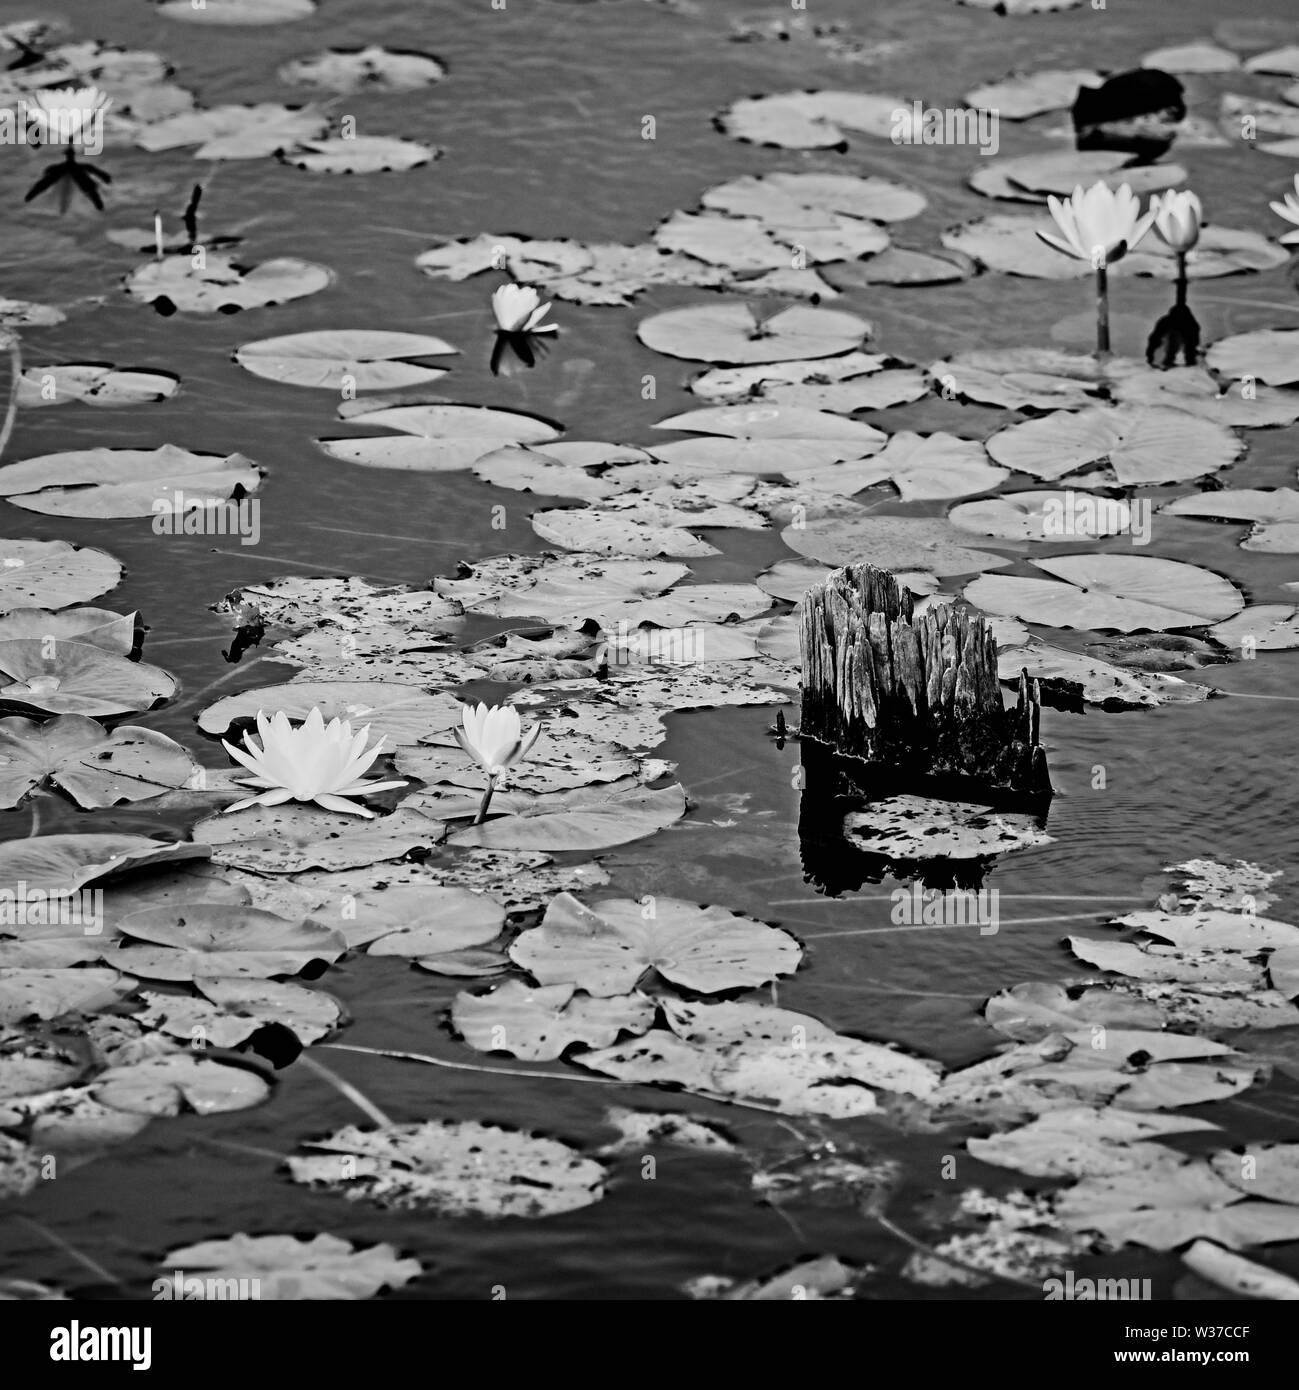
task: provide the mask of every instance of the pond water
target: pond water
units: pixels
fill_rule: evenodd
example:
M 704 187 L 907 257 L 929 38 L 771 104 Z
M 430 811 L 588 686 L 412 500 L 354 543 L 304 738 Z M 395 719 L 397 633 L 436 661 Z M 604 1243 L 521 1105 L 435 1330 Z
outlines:
M 436 54 L 445 78 L 415 93 L 333 96 L 329 114 L 370 132 L 436 143 L 443 157 L 406 172 L 314 177 L 271 158 L 213 162 L 113 145 L 100 158 L 118 185 L 105 214 L 21 201 L 35 165 L 5 150 L 0 179 L 13 245 L 0 244 L 3 295 L 69 307 L 64 323 L 21 330 L 26 362 L 92 361 L 155 368 L 181 377 L 180 393 L 161 404 L 21 410 L 4 461 L 99 445 L 242 453 L 263 466 L 259 540 L 155 535 L 147 518 L 75 520 L 2 506 L 4 535 L 103 547 L 124 565 L 123 581 L 97 604 L 145 616 L 144 657 L 178 678 L 177 698 L 131 720 L 178 739 L 212 770 L 228 764 L 194 719 L 212 699 L 288 679 L 296 668 L 267 659 L 269 642 L 229 664 L 230 620 L 212 607 L 239 587 L 285 576 L 346 575 L 417 586 L 494 553 L 543 551 L 529 515 L 568 502 L 489 486 L 469 472 L 419 473 L 354 467 L 324 455 L 312 440 L 338 432 L 335 395 L 256 378 L 231 360 L 239 344 L 279 334 L 360 326 L 443 336 L 461 350 L 432 395 L 556 420 L 569 438 L 652 446 L 655 421 L 702 404 L 685 386 L 705 366 L 651 352 L 634 334 L 650 314 L 715 298 L 715 291 L 669 286 L 645 290 L 629 308 L 555 304 L 559 333 L 535 370 L 493 376 L 489 274 L 455 282 L 421 276 L 413 258 L 438 241 L 480 233 L 634 243 L 713 184 L 748 173 L 810 169 L 892 178 L 924 193 L 928 208 L 898 231 L 902 244 L 934 250 L 944 227 L 1020 204 L 991 204 L 965 185 L 977 150 L 852 138 L 846 151 L 784 151 L 726 138 L 713 117 L 743 95 L 823 88 L 914 93 L 941 107 L 1015 69 L 1132 67 L 1152 47 L 1210 35 L 1222 6 L 1198 0 L 1008 18 L 938 0 L 902 4 L 817 0 L 817 22 L 838 23 L 865 47 L 854 62 L 809 39 L 731 42 L 733 21 L 795 12 L 735 3 L 457 3 L 453 0 L 324 0 L 310 19 L 258 28 L 175 23 L 143 0 L 58 0 L 0 7 L 0 19 L 61 18 L 71 36 L 162 53 L 204 105 L 305 100 L 275 76 L 283 63 L 328 48 L 383 47 Z M 1171 882 L 1163 868 L 1195 857 L 1285 870 L 1267 915 L 1289 922 L 1299 908 L 1291 862 L 1299 805 L 1293 709 L 1299 654 L 1267 652 L 1183 675 L 1239 697 L 1120 713 L 1043 711 L 1042 734 L 1055 787 L 1047 844 L 998 858 L 985 881 L 1001 893 L 999 930 L 891 931 L 893 878 L 832 899 L 806 881 L 799 846 L 798 743 L 772 741 L 773 704 L 672 712 L 658 756 L 674 761 L 691 810 L 671 828 L 599 855 L 612 895 L 712 902 L 788 929 L 806 948 L 799 973 L 754 996 L 957 1068 L 1004 1043 L 979 1016 L 986 997 L 1021 981 L 1057 981 L 1086 973 L 1060 944 L 1066 934 L 1101 936 L 1110 915 L 1150 907 Z M 755 1279 L 819 1253 L 878 1268 L 862 1287 L 870 1298 L 953 1296 L 902 1277 L 908 1248 L 851 1200 L 757 1201 L 745 1158 L 661 1146 L 650 1179 L 636 1150 L 613 1159 L 604 1200 L 542 1221 L 396 1213 L 290 1183 L 274 1155 L 362 1117 L 322 1076 L 297 1064 L 283 1069 L 268 1104 L 222 1115 L 160 1119 L 95 1161 L 42 1184 L 0 1216 L 0 1275 L 113 1296 L 145 1297 L 163 1251 L 240 1232 L 329 1232 L 362 1246 L 388 1240 L 424 1268 L 395 1298 L 672 1298 L 701 1275 Z M 450 1070 L 353 1052 L 316 1053 L 395 1120 L 477 1120 L 555 1135 L 587 1155 L 612 1140 L 606 1106 L 688 1111 L 721 1127 L 747 1153 L 793 1153 L 815 1123 L 646 1087 L 589 1084 L 592 1074 L 557 1060 L 533 1069 L 572 1080 Z M 1088 283 L 985 274 L 943 286 L 847 288 L 834 305 L 874 324 L 873 347 L 919 366 L 977 347 L 1091 347 Z M 105 226 L 149 228 L 155 206 L 174 215 L 201 177 L 203 233 L 237 230 L 252 261 L 290 255 L 327 266 L 335 278 L 324 293 L 233 315 L 158 314 L 121 292 L 121 278 L 142 258 L 105 239 Z M 340 1041 L 528 1071 L 532 1064 L 471 1052 L 448 1031 L 445 1012 L 467 982 L 352 953 L 321 980 L 353 1017 Z M 960 1148 L 966 1129 L 914 1134 L 867 1118 L 826 1122 L 825 1133 L 902 1165 L 887 1214 L 931 1243 L 943 1235 L 928 1213 L 956 1187 L 1023 1188 L 1023 1174 L 979 1163 Z M 1160 516 L 1149 548 L 1132 553 L 1121 536 L 1086 548 L 1175 558 L 1229 577 L 1251 603 L 1284 603 L 1294 557 L 1240 549 L 1241 526 Z M 1295 163 L 1230 147 L 1177 151 L 1215 222 L 1280 235 L 1265 203 L 1282 195 Z M 1299 328 L 1299 304 L 1284 268 L 1191 283 L 1205 342 L 1264 327 Z M 38 831 L 189 835 L 195 813 L 138 803 L 90 812 L 44 795 Z M 1292 1139 L 1296 1083 L 1281 1073 L 1240 1100 L 1188 1109 L 1225 1126 L 1230 1142 Z M 932 395 L 864 417 L 879 428 L 987 437 L 1021 414 Z M 692 583 L 746 582 L 789 554 L 778 529 L 707 531 L 719 554 L 691 560 Z M 1247 452 L 1218 479 L 1235 488 L 1294 486 L 1295 428 L 1246 431 Z M 1115 352 L 1137 358 L 1171 291 L 1159 278 L 1114 281 Z M 1132 1246 L 1077 1266 L 1151 1278 L 1166 1297 L 1181 1272 L 1177 1256 Z M 1040 151 L 1036 129 L 1001 123 L 1000 156 Z M 40 1228 L 70 1243 L 122 1281 L 113 1289 L 81 1269 Z M 0 839 L 26 837 L 33 815 L 30 802 L 0 815 Z M 1266 1247 L 1269 1264 L 1299 1277 L 1299 1244 Z M 889 514 L 942 517 L 951 503 L 892 501 Z M 1037 627 L 1048 642 L 1081 651 L 1094 634 Z M 1289 20 L 1286 0 L 1257 0 L 1251 19 Z M 995 1281 L 959 1297 L 1034 1297 Z M 1218 75 L 1185 79 L 1193 96 L 1230 88 Z M 1156 505 L 1188 488 L 1146 488 Z M 944 1158 L 956 1153 L 957 1183 L 944 1180 Z

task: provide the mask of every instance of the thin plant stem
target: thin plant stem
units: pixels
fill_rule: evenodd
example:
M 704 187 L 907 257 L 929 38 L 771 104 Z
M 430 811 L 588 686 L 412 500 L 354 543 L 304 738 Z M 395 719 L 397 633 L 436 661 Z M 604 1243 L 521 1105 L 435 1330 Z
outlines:
M 120 1285 L 122 1281 L 89 1256 L 84 1253 L 49 1228 L 22 1214 L 13 1213 L 13 1218 L 23 1224 L 91 1273 L 101 1282 L 112 1285 Z
M 1096 309 L 1097 355 L 1102 362 L 1109 357 L 1111 349 L 1109 317 L 1107 268 L 1102 264 L 1096 267 Z
M 334 1086 L 342 1095 L 353 1103 L 381 1128 L 391 1127 L 394 1123 L 389 1117 L 354 1086 L 308 1055 L 304 1053 L 298 1059 L 300 1064 Z
M 10 366 L 9 396 L 3 424 L 0 424 L 0 455 L 2 455 L 11 435 L 16 418 L 19 391 L 22 369 L 21 341 L 17 333 L 10 331 L 6 335 Z
M 501 1074 L 532 1078 L 547 1078 L 606 1085 L 626 1085 L 627 1083 L 614 1078 L 595 1077 L 576 1073 L 557 1073 L 526 1070 L 519 1068 L 493 1067 L 438 1058 L 425 1054 L 398 1050 L 371 1048 L 354 1045 L 330 1043 L 319 1045 L 322 1047 L 421 1062 L 450 1069 L 486 1074 Z
M 1176 304 L 1180 307 L 1186 307 L 1188 290 L 1187 262 L 1185 252 L 1178 252 L 1177 259 L 1178 268 L 1176 286 Z
M 484 794 L 475 819 L 473 823 L 477 825 L 483 823 L 496 788 L 496 778 L 489 776 Z

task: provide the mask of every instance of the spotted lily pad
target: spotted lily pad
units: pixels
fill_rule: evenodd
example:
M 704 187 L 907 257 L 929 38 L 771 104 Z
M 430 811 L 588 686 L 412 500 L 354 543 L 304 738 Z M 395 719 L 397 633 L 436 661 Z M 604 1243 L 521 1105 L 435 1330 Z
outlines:
M 165 316 L 180 311 L 196 313 L 226 313 L 277 304 L 312 295 L 328 287 L 334 277 L 326 267 L 292 257 L 269 260 L 247 269 L 230 256 L 212 251 L 199 258 L 189 255 L 166 255 L 162 259 L 145 262 L 125 279 L 126 292 L 136 301 L 151 304 Z
M 287 1159 L 292 1180 L 354 1199 L 367 1199 L 386 1209 L 422 1212 L 443 1216 L 540 1217 L 580 1209 L 604 1197 L 605 1167 L 558 1140 L 472 1121 L 429 1121 L 365 1131 L 351 1125 L 309 1145 L 312 1153 Z
M 98 722 L 79 714 L 67 714 L 41 724 L 22 718 L 0 719 L 0 805 L 12 806 L 47 781 L 63 789 L 85 810 L 148 798 L 189 782 L 197 767 L 186 750 L 172 739 L 153 730 L 125 725 L 108 734 Z
M 898 860 L 941 858 L 974 858 L 1053 842 L 1032 814 L 1013 812 L 996 812 L 989 806 L 906 795 L 886 799 L 845 817 L 844 831 L 854 848 Z

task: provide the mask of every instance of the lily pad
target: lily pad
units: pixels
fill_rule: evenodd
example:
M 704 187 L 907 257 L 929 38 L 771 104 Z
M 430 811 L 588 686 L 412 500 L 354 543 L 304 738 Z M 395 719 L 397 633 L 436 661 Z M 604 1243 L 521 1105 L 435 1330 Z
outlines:
M 62 608 L 92 599 L 115 587 L 121 576 L 121 564 L 106 552 L 88 547 L 77 547 L 62 541 L 0 539 L 0 614 L 33 607 Z
M 144 909 L 118 920 L 119 930 L 131 940 L 105 954 L 123 972 L 157 980 L 189 981 L 212 977 L 263 979 L 297 974 L 317 960 L 331 965 L 348 948 L 343 934 L 312 922 L 293 922 L 267 911 L 241 905 L 199 902 L 176 907 L 162 906 Z M 145 946 L 130 944 L 141 940 Z
M 290 1234 L 250 1236 L 242 1233 L 228 1238 L 205 1241 L 169 1251 L 160 1261 L 159 1270 L 175 1279 L 174 1271 L 188 1271 L 180 1283 L 187 1286 L 192 1278 L 212 1282 L 224 1289 L 250 1287 L 258 1300 L 342 1301 L 372 1298 L 385 1288 L 401 1288 L 420 1275 L 422 1267 L 416 1258 L 398 1258 L 396 1248 L 387 1242 L 359 1249 L 350 1242 L 324 1233 L 307 1238 Z M 176 1291 L 175 1298 L 189 1295 Z
M 0 642 L 0 704 L 15 705 L 51 713 L 106 716 L 146 710 L 176 693 L 175 679 L 160 667 L 128 661 L 89 644 L 69 640 L 15 639 Z
M 441 823 L 415 811 L 403 810 L 372 820 L 358 823 L 355 817 L 294 803 L 269 808 L 256 806 L 231 815 L 222 813 L 200 821 L 192 830 L 197 843 L 215 862 L 262 874 L 295 873 L 315 868 L 337 870 L 402 859 L 413 851 L 427 851 L 444 837 Z
M 753 1003 L 694 1004 L 664 999 L 663 1006 L 670 1032 L 655 1030 L 634 1041 L 604 1049 L 576 1054 L 571 1060 L 598 1072 L 631 1082 L 677 1085 L 723 1100 L 756 1101 L 785 1113 L 847 1118 L 876 1112 L 880 1107 L 879 1092 L 926 1098 L 935 1088 L 940 1072 L 936 1064 L 877 1044 L 838 1034 L 814 1017 Z
M 1283 605 L 1260 605 L 1247 607 L 1233 617 L 1209 629 L 1209 636 L 1225 646 L 1256 650 L 1288 650 L 1299 646 L 1299 606 Z
M 263 103 L 255 105 L 226 105 L 203 110 L 190 110 L 145 125 L 136 132 L 136 144 L 144 150 L 154 152 L 196 145 L 195 157 L 207 159 L 248 159 L 268 156 L 324 134 L 328 128 L 328 118 L 318 107 L 291 108 L 277 103 Z
M 687 808 L 685 795 L 679 784 L 659 789 L 646 788 L 634 778 L 533 798 L 523 802 L 513 814 L 495 817 L 452 833 L 448 841 L 456 846 L 553 852 L 574 850 L 591 851 L 623 844 L 652 835 L 683 817 Z
M 199 454 L 167 444 L 152 450 L 103 447 L 38 456 L 0 467 L 0 493 L 24 509 L 54 515 L 97 518 L 139 517 L 176 512 L 177 529 L 181 528 L 180 514 L 198 504 L 217 507 L 235 495 L 253 492 L 260 484 L 263 470 L 243 455 Z
M 1108 554 L 1031 561 L 1034 566 L 1058 577 L 1051 580 L 1006 576 L 980 576 L 963 591 L 967 601 L 985 610 L 1049 626 L 1129 632 L 1145 629 L 1158 631 L 1210 625 L 1231 616 L 1245 606 L 1243 596 L 1227 579 L 1199 567 L 1161 558 Z
M 860 507 L 831 509 L 820 515 L 810 511 L 803 523 L 785 526 L 780 537 L 795 552 L 835 567 L 866 559 L 879 567 L 892 570 L 923 568 L 939 575 L 967 573 L 1006 566 L 1010 559 L 966 546 L 967 535 L 940 519 L 878 515 Z
M 1241 549 L 1277 553 L 1299 553 L 1299 491 L 1287 488 L 1267 489 L 1225 489 L 1175 499 L 1160 507 L 1161 513 L 1184 516 L 1205 517 L 1222 520 L 1254 522 L 1253 528 L 1240 545 Z
M 1007 494 L 960 504 L 947 513 L 949 521 L 964 531 L 1009 539 L 1058 542 L 1094 539 L 1127 531 L 1132 523 L 1132 509 L 1127 501 L 1057 490 L 1035 490 Z
M 351 417 L 352 423 L 402 431 L 395 435 L 359 438 L 317 440 L 329 456 L 369 467 L 434 472 L 467 469 L 479 459 L 507 445 L 542 443 L 559 438 L 560 430 L 548 422 L 529 415 L 477 406 L 434 405 L 398 407 L 374 410 Z
M 451 1013 L 452 1025 L 469 1045 L 481 1051 L 502 1051 L 525 1060 L 554 1060 L 576 1042 L 598 1047 L 612 1044 L 621 1033 L 643 1034 L 653 1022 L 658 1008 L 653 1000 L 640 994 L 595 998 L 566 983 L 534 988 L 513 979 L 482 995 L 457 994 Z
M 990 806 L 905 795 L 884 799 L 859 812 L 852 812 L 844 820 L 844 833 L 855 849 L 885 856 L 895 861 L 937 858 L 973 858 L 1052 843 L 1054 837 L 1047 835 L 1033 815 L 1019 812 L 995 812 Z
M 1235 379 L 1250 378 L 1275 386 L 1299 384 L 1299 329 L 1263 329 L 1219 339 L 1207 351 L 1206 362 L 1210 369 L 1222 376 Z
M 157 402 L 173 396 L 179 387 L 179 379 L 171 374 L 143 369 L 119 369 L 107 365 L 84 363 L 35 366 L 27 369 L 19 380 L 17 398 L 20 407 L 34 408 L 80 401 L 90 405 L 107 407 Z
M 1152 406 L 1127 405 L 1115 407 L 1093 406 L 1077 411 L 1058 411 L 1011 426 L 993 435 L 987 442 L 988 453 L 995 462 L 1049 481 L 1101 463 L 1108 463 L 1124 487 L 1180 481 L 1215 472 L 1231 463 L 1245 449 L 1241 440 L 1227 428 L 1179 411 Z
M 391 1125 L 367 1132 L 351 1125 L 309 1145 L 313 1154 L 288 1158 L 289 1173 L 295 1182 L 339 1193 L 353 1200 L 365 1198 L 388 1210 L 418 1211 L 442 1216 L 541 1217 L 576 1210 L 600 1200 L 604 1194 L 605 1168 L 557 1139 L 476 1122 L 429 1121 L 424 1123 Z
M 108 1068 L 97 1076 L 91 1089 L 95 1099 L 109 1108 L 139 1115 L 176 1116 L 188 1110 L 201 1115 L 225 1113 L 258 1105 L 269 1096 L 270 1085 L 252 1070 L 222 1063 L 185 1051 Z
M 1029 347 L 970 351 L 935 363 L 929 369 L 930 377 L 944 396 L 1015 409 L 1075 409 L 1095 404 L 1107 381 L 1094 356 L 1069 354 L 1057 349 Z
M 226 734 L 234 720 L 254 719 L 260 710 L 285 712 L 291 720 L 304 720 L 314 706 L 319 708 L 326 722 L 336 717 L 354 725 L 371 724 L 375 735 L 384 735 L 391 746 L 419 742 L 421 738 L 450 729 L 460 722 L 461 702 L 446 694 L 430 693 L 416 687 L 391 685 L 383 682 L 306 681 L 249 690 L 220 700 L 201 711 L 198 722 L 203 731 L 217 736 Z
M 333 49 L 304 58 L 294 60 L 281 67 L 278 74 L 280 80 L 287 83 L 312 85 L 345 94 L 360 92 L 419 90 L 438 81 L 447 73 L 444 65 L 431 55 L 413 51 L 391 50 L 375 44 L 361 49 Z
M 166 842 L 139 835 L 102 834 L 48 834 L 36 838 L 0 843 L 0 882 L 25 881 L 29 889 L 55 896 L 70 896 L 92 881 L 114 873 L 158 863 L 174 864 L 178 860 L 210 857 L 206 845 Z
M 78 714 L 68 714 L 41 724 L 22 718 L 0 719 L 0 805 L 12 807 L 47 781 L 67 792 L 84 810 L 145 799 L 188 782 L 198 768 L 182 745 L 156 731 L 124 724 L 108 734 L 97 721 Z M 0 653 L 7 644 L 0 641 Z
M 1165 673 L 1126 669 L 1092 657 L 1036 642 L 1006 647 L 998 647 L 998 678 L 1007 683 L 1015 683 L 1024 669 L 1032 680 L 1079 682 L 1082 687 L 1082 699 L 1107 710 L 1155 706 L 1172 703 L 1196 703 L 1209 699 L 1212 689 Z
M 1026 75 L 1017 75 L 973 89 L 965 97 L 966 106 L 996 110 L 1000 120 L 1020 121 L 1045 112 L 1070 109 L 1081 87 L 1101 85 L 1101 74 L 1091 69 L 1045 69 Z
M 195 983 L 203 998 L 141 991 L 147 1007 L 134 1017 L 146 1025 L 192 1044 L 197 1037 L 210 1047 L 235 1048 L 269 1024 L 289 1029 L 304 1046 L 331 1034 L 342 1021 L 342 1007 L 332 996 L 292 982 L 247 978 L 247 971 L 234 978 L 196 978 Z
M 125 279 L 126 292 L 135 300 L 153 305 L 161 314 L 170 315 L 178 310 L 195 313 L 230 313 L 282 303 L 314 294 L 328 287 L 334 277 L 326 267 L 292 257 L 276 258 L 245 269 L 231 257 L 217 252 L 206 252 L 199 263 L 189 255 L 168 255 L 142 264 Z
M 268 25 L 308 18 L 317 10 L 316 0 L 205 0 L 201 7 L 196 8 L 190 0 L 163 0 L 157 7 L 159 13 L 166 17 L 188 22 L 238 26 L 245 25 Z
M 678 986 L 704 993 L 764 984 L 782 974 L 794 973 L 802 953 L 792 936 L 719 906 L 702 907 L 679 899 L 656 896 L 647 900 L 607 899 L 588 906 L 564 892 L 551 901 L 541 925 L 522 933 L 510 947 L 510 957 L 543 984 L 570 983 L 600 998 L 630 992 L 650 969 Z
M 717 119 L 722 131 L 736 139 L 788 149 L 825 149 L 848 144 L 848 132 L 866 134 L 879 139 L 889 139 L 898 127 L 899 116 L 908 129 L 913 103 L 896 98 L 859 92 L 829 90 L 793 92 L 745 98 L 734 103 Z
M 254 375 L 275 381 L 339 392 L 347 385 L 356 390 L 383 390 L 423 384 L 447 374 L 445 369 L 422 366 L 412 359 L 456 353 L 457 349 L 440 338 L 386 330 L 325 330 L 289 335 L 242 344 L 234 353 L 235 360 Z
M 356 174 L 407 170 L 431 162 L 442 152 L 436 147 L 418 142 L 390 137 L 368 136 L 352 136 L 344 138 L 322 138 L 304 139 L 292 150 L 281 152 L 279 157 L 285 163 L 310 172 L 330 174 Z
M 435 968 L 433 957 L 484 945 L 499 936 L 503 928 L 506 908 L 492 897 L 460 887 L 404 887 L 399 885 L 379 894 L 368 903 L 367 919 L 376 910 L 388 919 L 377 928 L 367 924 L 365 934 L 372 937 L 367 950 L 369 955 L 409 957 Z M 346 929 L 349 945 L 357 944 L 358 930 L 347 923 L 339 923 Z M 410 914 L 403 921 L 402 912 Z
M 760 321 L 748 304 L 724 302 L 662 312 L 640 322 L 636 335 L 645 346 L 669 356 L 719 363 L 748 364 L 831 356 L 857 348 L 870 331 L 870 324 L 854 315 L 837 311 L 793 306 Z

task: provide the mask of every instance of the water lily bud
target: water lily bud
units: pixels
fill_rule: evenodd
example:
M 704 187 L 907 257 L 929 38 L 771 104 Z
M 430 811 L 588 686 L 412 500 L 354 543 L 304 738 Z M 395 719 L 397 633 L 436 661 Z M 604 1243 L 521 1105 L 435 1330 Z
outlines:
M 544 333 L 557 331 L 557 325 L 541 323 L 551 304 L 542 301 L 537 290 L 533 287 L 511 283 L 501 286 L 493 293 L 491 303 L 494 316 L 499 330 L 508 333 Z
M 1161 237 L 1174 251 L 1183 254 L 1192 249 L 1199 240 L 1201 223 L 1201 202 L 1193 192 L 1169 190 L 1160 197 L 1151 200 L 1150 210 L 1154 213 L 1156 229 Z

